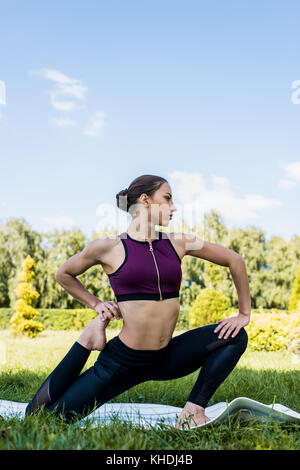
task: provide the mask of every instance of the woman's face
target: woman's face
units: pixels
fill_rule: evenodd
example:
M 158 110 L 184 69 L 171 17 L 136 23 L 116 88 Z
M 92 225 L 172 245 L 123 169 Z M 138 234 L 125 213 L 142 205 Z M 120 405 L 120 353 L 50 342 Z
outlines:
M 149 214 L 152 223 L 162 226 L 167 226 L 171 220 L 170 216 L 177 210 L 175 205 L 173 201 L 172 191 L 170 185 L 165 181 L 160 187 L 154 194 L 152 198 L 149 198 L 150 205 L 149 210 Z

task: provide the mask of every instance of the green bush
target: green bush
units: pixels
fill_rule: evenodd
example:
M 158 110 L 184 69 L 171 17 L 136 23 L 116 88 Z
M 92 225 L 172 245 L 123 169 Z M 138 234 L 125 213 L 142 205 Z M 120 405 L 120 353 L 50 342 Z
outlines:
M 289 311 L 291 312 L 295 311 L 299 311 L 300 303 L 300 266 L 297 266 L 295 270 L 295 276 L 293 284 L 292 289 L 291 297 L 289 303 Z
M 97 312 L 91 309 L 84 308 L 82 309 L 39 309 L 39 317 L 45 326 L 46 329 L 51 330 L 81 330 L 85 328 L 89 322 L 97 316 Z
M 84 308 L 82 309 L 39 309 L 35 320 L 42 322 L 46 330 L 82 330 L 91 320 L 97 316 L 97 313 L 93 310 Z M 0 329 L 5 329 L 9 328 L 10 319 L 13 314 L 13 309 L 5 308 L 0 308 Z M 109 327 L 112 327 L 113 322 L 111 322 Z
M 27 319 L 25 320 L 20 318 L 19 314 L 15 314 L 12 318 L 14 323 L 13 327 L 11 328 L 11 332 L 14 334 L 21 334 L 29 337 L 30 338 L 35 338 L 38 334 L 44 330 L 44 326 L 39 322 L 32 319 Z
M 248 334 L 249 339 L 248 343 L 250 350 L 263 351 L 276 351 L 290 349 L 300 337 L 300 312 L 290 313 L 277 312 L 273 309 L 273 311 L 266 313 L 252 313 L 250 323 L 245 328 Z
M 189 329 L 189 325 L 188 318 L 189 307 L 182 307 L 180 310 L 178 318 L 176 325 L 176 329 L 179 330 L 187 330 Z
M 216 323 L 227 316 L 230 316 L 231 310 L 231 303 L 229 298 L 214 288 L 205 288 L 198 294 L 192 306 L 189 311 L 188 317 L 189 323 L 189 327 L 193 328 L 209 324 Z
M 34 306 L 37 302 L 40 295 L 34 288 L 31 282 L 35 277 L 35 262 L 28 254 L 23 261 L 21 271 L 17 273 L 17 279 L 22 282 L 19 282 L 14 290 L 19 298 L 15 303 L 14 308 L 15 312 L 10 319 L 10 330 L 12 334 L 19 335 L 24 335 L 33 338 L 44 330 L 44 326 L 41 322 L 34 320 L 37 315 L 37 312 Z
M 201 286 L 195 282 L 192 282 L 189 287 L 185 287 L 184 289 L 181 289 L 180 296 L 180 303 L 183 308 L 187 308 L 189 309 L 192 304 L 195 300 L 197 296 L 201 291 Z
M 249 349 L 256 351 L 283 351 L 291 348 L 293 344 L 300 340 L 300 313 L 287 313 L 286 311 L 274 309 L 267 310 L 261 309 L 252 309 L 250 322 L 245 328 L 248 334 L 249 340 L 248 345 Z M 47 330 L 83 330 L 91 320 L 98 315 L 94 310 L 84 308 L 82 309 L 38 309 L 38 315 L 35 319 L 41 321 Z M 176 330 L 187 330 L 193 327 L 189 323 L 189 314 L 190 312 L 188 308 L 181 308 L 176 326 Z M 0 308 L 0 329 L 5 329 L 9 328 L 9 321 L 13 313 L 13 309 Z M 204 324 L 216 323 L 218 321 L 228 316 L 237 315 L 238 310 L 233 308 L 229 312 L 222 309 L 220 317 L 217 321 L 213 318 L 207 319 Z M 123 320 L 114 320 L 109 323 L 108 328 L 122 329 Z M 195 327 L 202 326 L 197 324 Z
M 8 329 L 10 325 L 10 319 L 13 313 L 13 309 L 11 308 L 0 308 L 0 328 L 1 330 Z
M 85 308 L 81 309 L 39 309 L 38 314 L 35 319 L 41 322 L 47 330 L 81 330 L 85 328 L 91 320 L 97 316 L 97 312 L 91 309 Z M 9 328 L 10 319 L 14 311 L 9 308 L 0 308 L 0 329 L 5 329 Z M 188 329 L 188 308 L 181 308 L 176 328 L 181 330 Z M 109 323 L 109 328 L 121 329 L 122 327 L 123 319 L 119 320 L 114 320 Z

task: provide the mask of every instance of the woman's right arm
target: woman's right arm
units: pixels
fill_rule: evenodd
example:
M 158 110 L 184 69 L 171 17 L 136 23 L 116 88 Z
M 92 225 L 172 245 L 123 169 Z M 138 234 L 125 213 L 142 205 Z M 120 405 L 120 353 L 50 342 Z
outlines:
M 61 265 L 55 275 L 55 280 L 71 295 L 77 300 L 87 307 L 97 311 L 96 308 L 99 303 L 104 303 L 98 298 L 90 293 L 76 277 L 81 274 L 94 265 L 101 264 L 101 259 L 106 252 L 111 249 L 111 239 L 107 237 L 105 238 L 99 238 L 92 241 L 80 252 L 72 256 Z M 115 306 L 113 309 L 117 310 Z M 115 302 L 109 302 L 112 304 Z

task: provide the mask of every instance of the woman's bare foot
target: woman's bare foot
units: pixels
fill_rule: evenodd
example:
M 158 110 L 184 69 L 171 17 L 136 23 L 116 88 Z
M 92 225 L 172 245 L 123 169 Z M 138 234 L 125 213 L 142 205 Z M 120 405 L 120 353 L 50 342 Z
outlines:
M 200 406 L 188 401 L 182 411 L 178 419 L 176 424 L 176 428 L 183 429 L 188 429 L 194 426 L 197 426 L 209 422 L 210 420 L 205 414 L 205 409 Z
M 105 329 L 111 319 L 102 320 L 99 315 L 90 322 L 81 334 L 77 341 L 81 345 L 90 350 L 98 350 L 100 351 L 104 349 L 106 344 L 106 333 Z

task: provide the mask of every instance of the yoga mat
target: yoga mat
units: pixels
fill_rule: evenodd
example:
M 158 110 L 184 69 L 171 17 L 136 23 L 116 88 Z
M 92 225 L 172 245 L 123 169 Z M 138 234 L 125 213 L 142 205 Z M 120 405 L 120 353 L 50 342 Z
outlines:
M 137 427 L 143 427 L 147 429 L 155 428 L 159 428 L 161 424 L 174 427 L 179 416 L 183 408 L 163 404 L 141 403 L 106 403 L 79 421 L 83 428 L 88 420 L 94 426 L 98 426 L 110 424 L 116 417 L 122 421 L 128 421 Z M 237 397 L 229 403 L 225 402 L 220 402 L 210 406 L 205 409 L 205 413 L 211 421 L 205 424 L 198 426 L 190 426 L 190 428 L 182 429 L 183 433 L 192 429 L 216 425 L 227 420 L 232 416 L 239 412 L 239 418 L 246 419 L 252 417 L 262 422 L 268 420 L 275 422 L 287 422 L 300 424 L 300 413 L 278 403 L 267 405 L 246 397 Z M 6 419 L 13 417 L 24 419 L 27 403 L 16 402 L 4 400 L 0 400 L 0 415 Z

